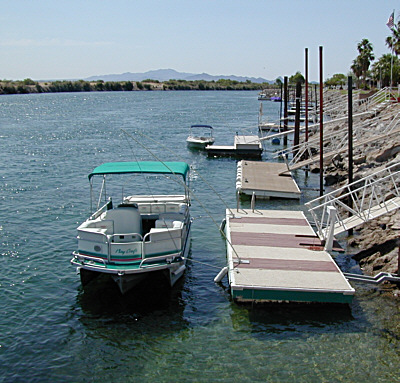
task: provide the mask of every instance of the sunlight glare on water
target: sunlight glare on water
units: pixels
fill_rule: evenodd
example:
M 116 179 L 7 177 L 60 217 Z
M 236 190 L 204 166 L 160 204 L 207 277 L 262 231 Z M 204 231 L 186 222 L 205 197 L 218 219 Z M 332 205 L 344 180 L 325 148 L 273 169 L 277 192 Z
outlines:
M 9 382 L 35 381 L 46 382 L 64 381 L 161 382 L 189 381 L 198 382 L 321 382 L 398 381 L 400 368 L 399 345 L 399 309 L 396 299 L 379 288 L 358 285 L 355 299 L 349 307 L 272 305 L 248 307 L 231 303 L 226 278 L 222 286 L 213 283 L 213 279 L 225 262 L 225 245 L 216 225 L 224 217 L 226 205 L 235 208 L 236 161 L 231 159 L 209 159 L 202 153 L 188 151 L 185 141 L 191 124 L 209 124 L 215 128 L 216 145 L 232 145 L 235 133 L 256 133 L 259 105 L 256 92 L 132 92 L 20 95 L 0 96 L 0 138 L 1 152 L 0 217 L 1 259 L 0 298 L 2 303 L 0 321 L 0 381 Z M 105 162 L 118 161 L 151 160 L 155 159 L 187 161 L 199 174 L 192 174 L 191 185 L 195 196 L 192 207 L 193 225 L 191 252 L 192 260 L 183 279 L 171 290 L 146 283 L 122 297 L 113 283 L 95 283 L 83 292 L 79 279 L 70 263 L 71 253 L 76 247 L 76 228 L 89 214 L 89 188 L 87 176 L 93 168 Z M 260 207 L 268 209 L 303 209 L 302 204 L 317 195 L 318 176 L 310 175 L 306 179 L 303 171 L 297 171 L 295 177 L 303 192 L 301 202 L 272 200 L 260 203 Z M 274 122 L 279 115 L 279 103 L 266 102 L 263 114 Z M 275 147 L 266 143 L 264 160 L 273 160 Z M 207 183 L 223 198 L 222 202 Z M 355 265 L 348 260 L 343 265 Z

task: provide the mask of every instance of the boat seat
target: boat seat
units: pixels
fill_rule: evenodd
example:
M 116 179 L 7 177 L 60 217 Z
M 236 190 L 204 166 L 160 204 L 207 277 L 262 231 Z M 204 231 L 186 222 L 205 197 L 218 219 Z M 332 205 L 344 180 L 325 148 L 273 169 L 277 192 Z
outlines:
M 137 233 L 142 235 L 142 222 L 140 214 L 137 207 L 133 206 L 128 207 L 124 206 L 114 209 L 108 210 L 105 215 L 105 219 L 113 221 L 114 230 L 114 234 L 128 234 Z
M 167 219 L 160 219 L 155 221 L 155 228 L 164 228 L 181 229 L 183 226 L 183 222 L 179 220 Z

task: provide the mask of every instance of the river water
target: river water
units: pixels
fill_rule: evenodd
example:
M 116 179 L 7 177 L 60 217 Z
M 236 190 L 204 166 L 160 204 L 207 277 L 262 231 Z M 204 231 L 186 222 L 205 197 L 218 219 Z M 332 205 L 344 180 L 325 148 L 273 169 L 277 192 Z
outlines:
M 352 304 L 344 307 L 283 305 L 241 306 L 231 301 L 225 278 L 222 286 L 213 283 L 213 279 L 225 262 L 225 245 L 216 225 L 224 218 L 225 206 L 207 184 L 211 185 L 229 207 L 235 207 L 236 160 L 228 159 L 209 159 L 202 153 L 188 151 L 185 141 L 191 124 L 210 124 L 215 128 L 216 144 L 232 145 L 235 133 L 256 133 L 259 105 L 256 92 L 130 92 L 18 95 L 0 96 L 0 199 L 1 266 L 0 271 L 0 382 L 321 382 L 400 381 L 400 313 L 397 300 L 380 288 L 355 284 L 357 292 Z M 163 160 L 182 160 L 188 162 L 201 176 L 193 174 L 191 186 L 197 198 L 193 200 L 192 214 L 195 218 L 192 228 L 191 263 L 182 280 L 171 291 L 145 284 L 122 298 L 114 284 L 99 283 L 84 291 L 73 267 L 69 264 L 71 253 L 76 247 L 76 228 L 89 214 L 89 187 L 87 176 L 94 167 L 109 161 L 155 160 L 150 151 Z M 297 170 L 295 177 L 303 193 L 301 201 L 266 201 L 256 206 L 269 209 L 303 209 L 303 203 L 317 196 L 318 177 Z M 279 103 L 264 102 L 263 113 L 273 121 L 279 117 Z M 356 270 L 357 266 L 346 253 L 336 259 L 344 271 Z M 276 147 L 265 144 L 264 160 L 273 160 Z

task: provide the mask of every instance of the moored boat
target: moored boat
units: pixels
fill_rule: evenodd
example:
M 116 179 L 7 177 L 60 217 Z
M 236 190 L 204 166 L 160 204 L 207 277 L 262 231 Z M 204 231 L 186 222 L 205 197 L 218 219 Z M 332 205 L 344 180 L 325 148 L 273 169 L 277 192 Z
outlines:
M 171 286 L 183 275 L 189 250 L 191 221 L 189 210 L 190 202 L 188 183 L 189 167 L 185 162 L 165 162 L 144 161 L 140 162 L 122 162 L 106 163 L 97 167 L 89 175 L 90 187 L 93 192 L 94 179 L 101 179 L 100 193 L 96 210 L 89 218 L 78 227 L 78 250 L 73 252 L 72 265 L 77 266 L 83 286 L 99 275 L 108 275 L 117 283 L 121 293 L 125 293 L 145 278 L 155 273 L 163 273 Z M 123 189 L 126 184 L 119 183 L 117 188 L 106 188 L 106 180 L 137 174 L 142 174 L 147 178 L 151 175 L 164 176 L 184 190 L 183 194 L 152 194 L 129 195 L 122 197 L 121 203 L 114 207 L 113 202 L 105 192 L 109 190 Z M 100 207 L 100 202 L 104 197 L 104 205 Z
M 213 128 L 209 125 L 202 125 L 196 124 L 198 125 L 191 125 L 189 135 L 186 141 L 189 148 L 198 149 L 205 149 L 205 147 L 214 143 L 215 139 L 213 136 Z M 202 135 L 195 132 L 202 130 Z

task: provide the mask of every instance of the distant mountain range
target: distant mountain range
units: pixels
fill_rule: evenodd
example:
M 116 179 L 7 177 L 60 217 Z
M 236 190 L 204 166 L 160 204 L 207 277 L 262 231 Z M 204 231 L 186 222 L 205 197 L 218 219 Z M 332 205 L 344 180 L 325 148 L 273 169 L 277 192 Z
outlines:
M 142 73 L 133 73 L 129 72 L 121 74 L 113 74 L 93 76 L 83 79 L 86 81 L 94 81 L 98 80 L 109 81 L 142 81 L 148 79 L 157 80 L 162 82 L 174 79 L 175 80 L 181 80 L 194 81 L 199 80 L 212 81 L 216 81 L 220 79 L 227 79 L 242 82 L 249 80 L 254 83 L 273 83 L 276 81 L 272 81 L 261 78 L 248 77 L 231 75 L 210 75 L 206 73 L 198 74 L 179 72 L 172 69 L 161 69 L 157 70 L 153 70 Z

